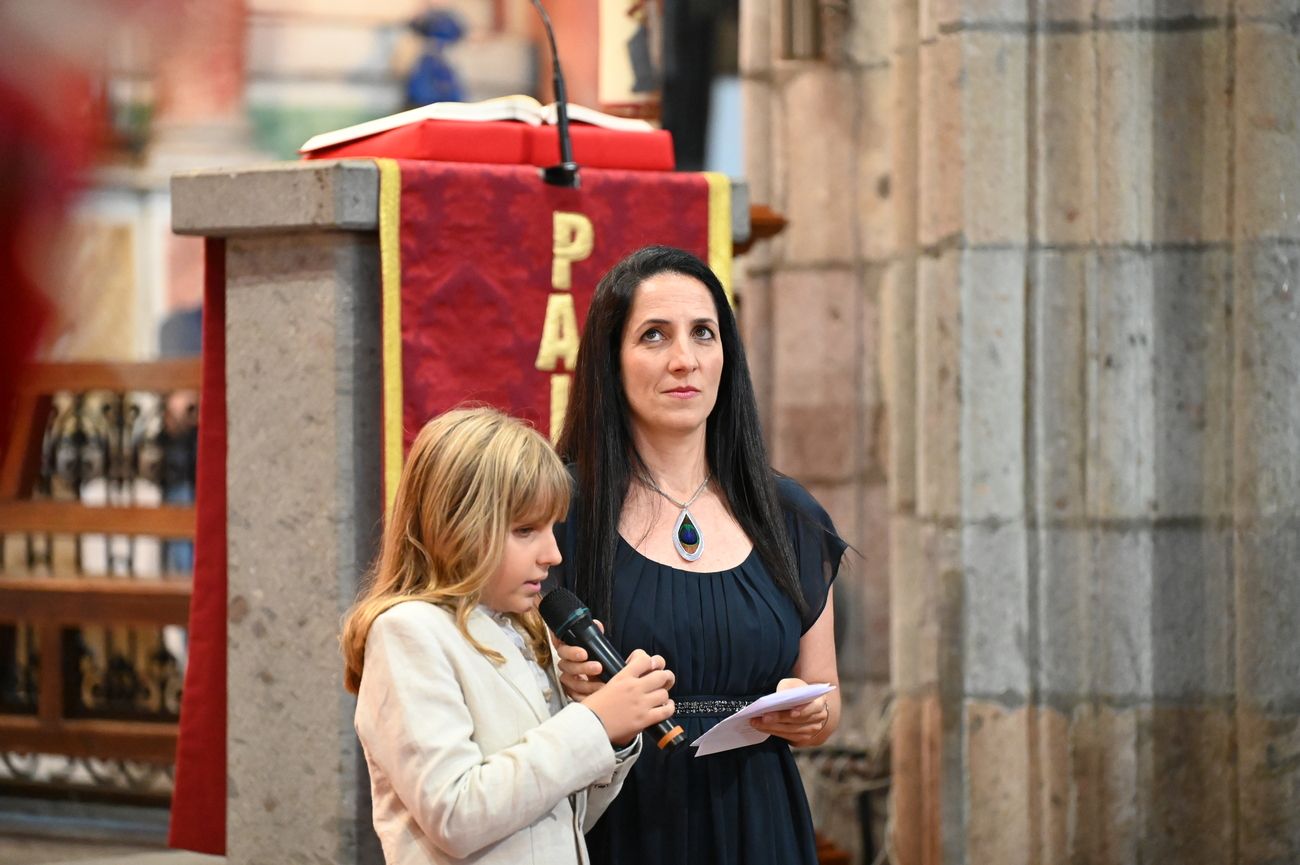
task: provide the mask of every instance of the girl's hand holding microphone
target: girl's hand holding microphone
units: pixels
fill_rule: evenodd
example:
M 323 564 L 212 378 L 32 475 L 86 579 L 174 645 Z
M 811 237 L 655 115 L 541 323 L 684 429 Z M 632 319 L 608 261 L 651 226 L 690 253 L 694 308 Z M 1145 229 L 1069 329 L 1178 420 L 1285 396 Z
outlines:
M 556 639 L 554 645 L 559 658 L 558 665 L 561 672 L 561 684 L 572 700 L 584 701 L 606 685 L 599 677 L 602 671 L 602 665 L 597 661 L 589 660 L 587 651 L 579 646 L 573 646 Z M 597 625 L 603 632 L 603 627 L 598 620 Z
M 675 675 L 665 668 L 665 659 L 659 655 L 648 655 L 644 650 L 636 649 L 627 657 L 625 667 L 605 683 L 596 679 L 580 682 L 594 687 L 577 691 L 571 688 L 568 673 L 563 676 L 565 688 L 598 716 L 613 744 L 620 747 L 630 742 L 644 730 L 670 718 L 676 710 L 668 692 L 675 682 Z M 587 662 L 599 668 L 599 662 Z

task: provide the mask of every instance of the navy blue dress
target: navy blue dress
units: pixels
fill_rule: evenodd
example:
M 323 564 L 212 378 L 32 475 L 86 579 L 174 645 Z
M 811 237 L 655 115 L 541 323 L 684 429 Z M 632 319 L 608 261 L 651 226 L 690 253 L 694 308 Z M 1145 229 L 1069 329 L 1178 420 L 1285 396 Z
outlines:
M 647 559 L 623 540 L 617 548 L 608 636 L 624 656 L 637 647 L 663 656 L 676 677 L 673 699 L 754 698 L 773 691 L 780 680 L 791 675 L 801 637 L 822 611 L 845 546 L 823 508 L 795 481 L 778 478 L 777 485 L 794 545 L 802 589 L 809 608 L 802 619 L 792 601 L 774 584 L 756 551 L 734 569 L 710 573 L 686 571 Z M 788 743 L 774 736 L 757 745 L 697 758 L 689 744 L 726 715 L 680 717 L 688 745 L 665 754 L 648 739 L 620 794 L 587 837 L 593 865 L 795 865 L 816 863 L 814 834 L 807 799 Z M 565 561 L 572 561 L 577 540 L 569 522 L 556 528 Z M 571 589 L 569 575 L 563 564 L 552 571 L 552 579 Z

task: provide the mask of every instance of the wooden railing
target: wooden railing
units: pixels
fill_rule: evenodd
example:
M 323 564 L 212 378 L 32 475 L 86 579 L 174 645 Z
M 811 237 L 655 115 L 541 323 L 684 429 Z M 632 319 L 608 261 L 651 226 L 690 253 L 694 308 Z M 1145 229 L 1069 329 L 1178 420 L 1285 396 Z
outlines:
M 69 717 L 65 703 L 65 630 L 84 626 L 151 627 L 187 624 L 191 585 L 188 577 L 145 580 L 71 573 L 26 574 L 0 573 L 0 623 L 32 628 L 39 660 L 35 714 L 0 714 L 0 739 L 6 751 L 131 760 L 164 764 L 174 759 L 178 725 L 167 722 Z M 0 462 L 0 534 L 156 536 L 171 539 L 194 539 L 196 510 L 191 506 L 89 506 L 79 502 L 32 499 L 40 469 L 42 445 L 55 394 L 62 391 L 167 392 L 199 389 L 198 359 L 135 364 L 44 364 L 31 367 L 20 381 L 12 431 Z

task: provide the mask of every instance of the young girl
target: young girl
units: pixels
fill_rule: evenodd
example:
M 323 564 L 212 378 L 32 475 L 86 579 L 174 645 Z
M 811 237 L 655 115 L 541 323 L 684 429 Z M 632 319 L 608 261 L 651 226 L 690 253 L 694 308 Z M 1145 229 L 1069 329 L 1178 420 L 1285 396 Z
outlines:
M 624 670 L 584 703 L 570 703 L 556 683 L 546 629 L 534 607 L 549 567 L 561 561 L 551 526 L 568 508 L 570 478 L 548 442 L 527 426 L 491 408 L 453 410 L 426 424 L 412 446 L 385 529 L 381 552 L 366 589 L 346 618 L 342 637 L 347 687 L 358 695 L 355 724 L 371 774 L 374 822 L 389 865 L 459 862 L 494 863 L 586 863 L 584 835 L 615 795 L 639 750 L 639 732 L 673 714 L 667 691 L 673 680 L 661 657 L 633 651 Z

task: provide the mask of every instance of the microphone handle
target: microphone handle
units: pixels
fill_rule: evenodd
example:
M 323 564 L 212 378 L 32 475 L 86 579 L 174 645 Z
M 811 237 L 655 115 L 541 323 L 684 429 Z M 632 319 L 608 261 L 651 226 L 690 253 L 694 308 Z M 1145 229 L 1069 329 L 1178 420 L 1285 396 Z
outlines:
M 606 682 L 625 667 L 625 661 L 596 625 L 592 623 L 583 626 L 571 628 L 565 639 L 569 644 L 582 646 L 587 652 L 590 659 L 598 661 L 602 667 L 600 678 Z M 655 737 L 658 748 L 664 750 L 674 748 L 684 743 L 684 730 L 670 719 L 659 722 L 647 730 Z
M 572 644 L 582 646 L 587 652 L 591 660 L 598 661 L 602 667 L 600 678 L 606 682 L 626 666 L 626 661 L 612 645 L 596 625 L 592 623 L 584 626 L 575 627 L 571 630 L 574 640 Z

